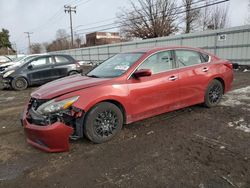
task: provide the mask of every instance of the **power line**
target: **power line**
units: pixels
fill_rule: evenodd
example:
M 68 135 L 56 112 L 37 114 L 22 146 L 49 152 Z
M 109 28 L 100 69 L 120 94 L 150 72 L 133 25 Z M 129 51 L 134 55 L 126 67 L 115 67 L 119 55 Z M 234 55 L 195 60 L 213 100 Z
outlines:
M 56 13 L 51 16 L 45 23 L 39 26 L 32 30 L 32 31 L 36 30 L 40 30 L 40 28 L 41 28 L 46 25 L 47 25 L 47 23 L 55 19 L 56 18 L 62 18 L 60 17 L 62 14 L 63 6 L 60 6 L 60 7 L 56 12 Z M 74 0 L 72 1 L 71 1 L 65 5 L 64 6 L 69 6 L 67 5 L 77 3 L 83 0 Z M 91 0 L 87 0 L 89 1 Z
M 63 10 L 63 7 L 60 7 L 56 12 L 55 14 L 52 15 L 49 19 L 43 24 L 35 28 L 32 29 L 31 31 L 37 31 L 37 30 L 40 30 L 44 28 L 44 26 L 48 25 L 49 22 L 53 21 L 51 24 L 58 20 L 58 18 L 61 19 L 62 17 L 61 16 L 62 16 L 62 10 Z M 82 0 L 73 0 L 73 1 L 71 1 L 64 6 L 69 6 L 70 4 L 77 4 L 77 5 L 75 5 L 75 8 L 76 6 L 80 6 L 81 4 L 84 4 L 90 1 L 90 0 L 87 0 L 87 1 L 80 3 Z M 77 3 L 79 3 L 78 5 Z
M 81 5 L 85 4 L 91 1 L 91 0 L 86 0 L 86 1 L 81 2 L 82 0 L 79 1 L 78 4 L 75 5 L 77 7 L 79 7 Z M 81 2 L 81 3 L 80 2 Z
M 63 8 L 61 7 L 55 14 L 42 24 L 41 25 L 36 27 L 30 30 L 34 32 L 35 31 L 40 31 L 45 28 L 48 27 L 48 23 L 52 22 L 56 22 L 55 21 L 59 19 L 57 18 L 61 19 L 62 17 L 61 18 Z
M 115 20 L 118 18 L 114 17 L 112 18 L 110 18 L 102 20 L 96 22 L 92 22 L 87 24 L 81 25 L 76 26 L 74 29 L 81 27 L 85 26 L 84 27 L 86 26 L 93 25 L 100 23 L 106 22 L 111 20 Z
M 82 0 L 74 0 L 72 1 L 71 1 L 65 4 L 66 6 L 69 5 L 75 4 L 79 2 L 80 1 Z

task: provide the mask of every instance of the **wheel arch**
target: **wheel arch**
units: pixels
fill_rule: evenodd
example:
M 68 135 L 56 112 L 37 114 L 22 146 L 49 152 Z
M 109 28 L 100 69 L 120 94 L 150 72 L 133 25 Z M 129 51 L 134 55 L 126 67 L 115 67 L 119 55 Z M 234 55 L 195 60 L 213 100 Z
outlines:
M 127 113 L 125 108 L 123 104 L 117 100 L 113 99 L 103 99 L 105 100 L 101 100 L 96 103 L 89 108 L 86 112 L 87 113 L 95 106 L 100 103 L 104 102 L 108 102 L 113 104 L 117 106 L 121 111 L 123 115 L 124 123 L 125 125 L 127 121 Z
M 225 80 L 224 82 L 223 78 L 219 77 L 216 77 L 212 80 L 218 80 L 220 83 L 221 81 L 221 83 L 223 87 L 223 95 L 225 92 Z
M 11 83 L 14 79 L 23 78 L 27 81 L 29 87 L 30 85 L 30 81 L 26 76 L 22 75 L 18 75 L 13 77 L 12 76 Z

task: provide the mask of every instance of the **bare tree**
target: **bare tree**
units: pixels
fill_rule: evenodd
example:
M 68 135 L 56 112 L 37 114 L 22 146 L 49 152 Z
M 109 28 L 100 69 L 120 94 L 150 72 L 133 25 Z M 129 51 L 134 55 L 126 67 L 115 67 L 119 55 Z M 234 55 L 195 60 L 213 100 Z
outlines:
M 82 47 L 81 46 L 81 41 L 82 43 L 81 37 L 77 34 L 76 33 L 74 39 L 75 37 L 75 42 L 74 46 L 78 48 Z
M 69 35 L 67 33 L 64 29 L 59 29 L 58 31 L 57 29 L 56 36 L 56 40 L 53 41 L 49 44 L 45 44 L 45 47 L 47 52 L 54 51 L 69 49 L 70 47 Z
M 245 23 L 248 24 L 250 24 L 250 17 L 249 15 L 246 19 Z
M 121 26 L 121 33 L 128 37 L 133 37 L 146 39 L 147 38 L 154 38 L 163 36 L 167 36 L 177 31 L 177 27 L 175 23 L 177 19 L 177 7 L 175 1 L 171 0 L 137 0 L 137 2 L 130 1 L 131 6 L 131 10 L 122 10 L 118 15 L 118 22 Z
M 41 53 L 42 49 L 42 45 L 39 43 L 35 43 L 31 45 L 31 54 L 37 54 Z
M 199 24 L 201 28 L 201 30 L 205 30 L 209 29 L 213 30 L 225 28 L 227 26 L 228 22 L 228 8 L 227 6 L 217 5 L 215 6 L 208 6 L 204 8 L 201 12 L 199 19 Z M 210 4 L 210 0 L 206 0 L 206 5 L 208 5 Z
M 193 7 L 194 0 L 182 0 L 183 5 L 185 9 L 185 17 L 183 19 L 185 23 L 185 33 L 189 33 L 195 29 L 197 27 L 198 21 L 200 14 L 200 10 L 198 9 L 193 10 L 192 11 Z
M 59 39 L 63 39 L 67 37 L 69 37 L 69 36 L 66 31 L 65 29 L 58 29 L 56 32 L 56 38 Z
M 205 8 L 200 11 L 200 14 L 198 22 L 200 27 L 200 30 L 204 31 L 207 30 L 208 26 L 210 25 L 211 19 L 211 8 L 207 6 L 210 2 L 210 0 L 206 0 L 205 4 Z
M 248 5 L 248 15 L 245 21 L 246 24 L 250 24 L 250 0 L 249 0 Z
M 228 9 L 227 7 L 223 7 L 218 6 L 214 7 L 214 8 L 211 14 L 210 26 L 209 24 L 208 29 L 216 30 L 217 29 L 225 28 L 227 24 L 227 19 L 228 19 L 227 15 Z

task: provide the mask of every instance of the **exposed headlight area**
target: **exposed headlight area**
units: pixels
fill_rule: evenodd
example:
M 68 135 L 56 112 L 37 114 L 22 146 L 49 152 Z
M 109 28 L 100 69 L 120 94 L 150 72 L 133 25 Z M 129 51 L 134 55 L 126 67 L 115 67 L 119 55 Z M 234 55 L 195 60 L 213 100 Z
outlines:
M 57 101 L 56 99 L 48 100 L 44 100 L 31 98 L 30 102 L 28 106 L 28 117 L 27 119 L 29 123 L 39 126 L 49 126 L 55 122 L 59 122 L 63 123 L 68 126 L 72 127 L 74 130 L 72 137 L 82 137 L 83 132 L 82 131 L 81 126 L 83 122 L 83 118 L 84 114 L 83 110 L 77 108 L 72 105 L 78 100 L 79 96 L 75 96 L 63 100 Z
M 72 104 L 78 100 L 79 96 L 75 96 L 75 97 L 68 98 L 60 101 L 55 101 L 54 99 L 47 102 L 43 104 L 37 108 L 37 113 L 41 114 L 42 115 L 46 115 L 62 111 L 64 111 L 70 107 L 72 106 Z
M 3 74 L 3 78 L 5 78 L 9 76 L 10 75 L 16 71 L 14 70 L 9 70 L 11 71 L 7 71 L 7 72 Z

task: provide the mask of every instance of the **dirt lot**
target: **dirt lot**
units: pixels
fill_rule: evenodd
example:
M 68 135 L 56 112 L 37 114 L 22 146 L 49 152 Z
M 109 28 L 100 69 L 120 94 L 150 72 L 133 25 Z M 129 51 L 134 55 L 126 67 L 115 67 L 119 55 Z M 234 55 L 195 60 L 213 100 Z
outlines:
M 205 108 L 200 105 L 165 114 L 129 125 L 125 126 L 120 135 L 108 143 L 96 145 L 85 139 L 72 142 L 70 152 L 66 153 L 50 154 L 39 151 L 26 143 L 24 133 L 19 121 L 19 115 L 30 94 L 35 87 L 22 92 L 4 90 L 0 91 L 0 182 L 0 187 L 102 187 L 167 187 L 172 188 L 183 187 L 212 188 L 239 187 L 250 188 L 250 72 L 236 72 L 233 91 L 224 96 L 222 103 L 217 107 L 210 109 Z

